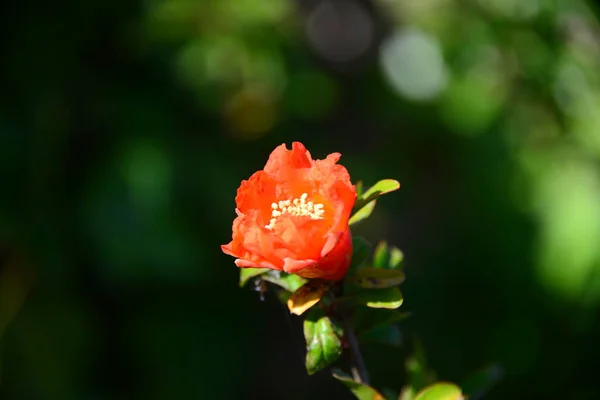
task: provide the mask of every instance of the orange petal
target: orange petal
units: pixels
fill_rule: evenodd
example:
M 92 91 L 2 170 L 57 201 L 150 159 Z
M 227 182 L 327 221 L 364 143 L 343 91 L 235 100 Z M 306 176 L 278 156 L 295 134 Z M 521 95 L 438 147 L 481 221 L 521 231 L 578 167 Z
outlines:
M 294 142 L 292 145 L 292 151 L 288 150 L 285 144 L 278 146 L 271 154 L 263 170 L 269 174 L 278 175 L 291 169 L 308 168 L 312 167 L 312 159 L 310 154 L 302 143 L 298 142 Z
M 251 210 L 261 210 L 263 218 L 268 218 L 271 211 L 270 205 L 274 200 L 276 196 L 276 183 L 269 175 L 262 171 L 258 171 L 252 175 L 249 179 L 243 181 L 237 191 L 236 200 L 236 208 L 242 213 L 247 213 Z
M 281 270 L 281 268 L 279 268 L 275 265 L 267 261 L 253 261 L 242 259 L 236 259 L 235 262 L 236 266 L 240 267 L 241 268 L 267 268 L 277 270 Z
M 283 270 L 288 273 L 296 273 L 301 270 L 312 267 L 316 267 L 317 264 L 315 260 L 299 260 L 293 259 L 288 257 L 284 259 L 284 263 Z

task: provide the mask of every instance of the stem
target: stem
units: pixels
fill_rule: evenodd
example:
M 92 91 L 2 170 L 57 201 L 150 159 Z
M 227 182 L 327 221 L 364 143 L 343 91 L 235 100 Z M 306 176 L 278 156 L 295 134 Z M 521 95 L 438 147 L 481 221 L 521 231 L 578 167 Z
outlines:
M 352 363 L 351 370 L 354 380 L 362 384 L 369 385 L 369 377 L 360 348 L 358 341 L 346 312 L 342 307 L 339 307 L 339 312 L 344 330 L 345 337 L 349 344 L 351 360 Z

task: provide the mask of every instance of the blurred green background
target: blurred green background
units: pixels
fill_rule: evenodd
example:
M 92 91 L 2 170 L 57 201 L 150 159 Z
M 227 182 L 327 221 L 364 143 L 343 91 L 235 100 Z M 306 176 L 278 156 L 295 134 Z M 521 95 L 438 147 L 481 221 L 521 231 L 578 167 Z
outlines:
M 384 177 L 401 180 L 402 190 L 382 198 L 372 218 L 353 231 L 374 241 L 385 238 L 406 252 L 405 310 L 414 313 L 402 326 L 406 347 L 365 346 L 364 353 L 375 385 L 398 388 L 405 383 L 404 361 L 417 334 L 439 379 L 459 382 L 483 366 L 496 362 L 505 371 L 503 380 L 486 399 L 600 399 L 597 371 L 600 361 L 598 307 L 600 300 L 600 30 L 596 3 L 573 0 L 220 0 L 58 1 L 12 0 L 1 6 L 0 217 L 0 399 L 351 399 L 346 389 L 323 372 L 309 378 L 304 372 L 301 327 L 273 298 L 261 304 L 256 293 L 237 287 L 238 270 L 218 246 L 230 240 L 236 186 L 263 165 L 274 146 L 301 140 L 318 159 L 338 150 L 353 179 L 370 184 Z

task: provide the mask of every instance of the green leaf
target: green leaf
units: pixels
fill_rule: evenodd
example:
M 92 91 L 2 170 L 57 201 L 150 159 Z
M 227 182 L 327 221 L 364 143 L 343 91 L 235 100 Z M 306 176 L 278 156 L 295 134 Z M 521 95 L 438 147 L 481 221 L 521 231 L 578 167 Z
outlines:
M 373 267 L 377 268 L 390 269 L 399 269 L 400 265 L 403 260 L 404 256 L 401 250 L 394 246 L 388 246 L 387 241 L 382 241 L 378 243 L 375 249 L 373 259 Z
M 351 264 L 349 268 L 349 275 L 360 268 L 365 264 L 369 257 L 371 250 L 371 244 L 365 239 L 361 237 L 353 237 L 352 241 L 353 245 L 353 254 Z
M 402 251 L 396 247 L 391 247 L 389 255 L 388 268 L 393 269 L 399 269 L 404 258 L 404 255 Z
M 333 323 L 331 319 L 323 314 L 322 310 L 314 309 L 308 313 L 304 322 L 304 334 L 306 342 L 306 348 L 307 350 L 305 364 L 307 372 L 311 375 L 326 367 L 337 360 L 342 353 L 342 345 L 338 334 L 343 332 L 340 327 Z
M 353 213 L 348 223 L 349 225 L 353 225 L 368 218 L 370 216 L 374 209 L 376 201 L 372 201 L 364 206 L 360 209 Z
M 307 280 L 296 275 L 292 274 L 288 274 L 282 271 L 270 270 L 269 272 L 261 276 L 262 279 L 277 285 L 288 291 L 293 293 L 297 290 L 307 282 Z
M 490 365 L 476 372 L 466 379 L 466 380 L 461 386 L 466 394 L 471 398 L 475 399 L 483 396 L 502 379 L 503 371 L 499 366 L 494 364 L 495 365 Z
M 241 287 L 245 286 L 245 285 L 251 278 L 256 277 L 270 270 L 267 268 L 240 268 L 240 272 L 239 285 Z
M 376 268 L 363 268 L 359 269 L 352 280 L 355 284 L 363 288 L 374 289 L 382 289 L 399 285 L 405 280 L 405 276 L 401 271 Z
M 344 373 L 340 369 L 336 369 L 332 371 L 333 377 L 342 382 L 354 395 L 358 400 L 385 400 L 384 396 L 376 390 L 370 386 L 356 382 L 349 375 Z
M 411 314 L 407 313 L 401 313 L 397 311 L 388 309 L 374 309 L 363 306 L 361 307 L 357 307 L 351 318 L 353 326 L 355 327 L 357 335 L 367 334 L 369 332 L 380 327 L 391 325 L 406 319 Z
M 385 325 L 379 326 L 365 333 L 357 336 L 361 342 L 364 341 L 373 342 L 398 347 L 402 346 L 403 342 L 402 337 L 402 333 L 398 325 L 393 324 L 391 325 Z
M 354 224 L 368 218 L 374 209 L 377 198 L 382 195 L 400 189 L 400 184 L 398 181 L 390 179 L 386 179 L 378 182 L 358 197 L 353 209 L 352 216 L 349 221 L 350 225 Z
M 375 200 L 380 196 L 397 190 L 400 188 L 400 184 L 398 181 L 391 179 L 385 179 L 379 181 L 365 192 L 360 195 L 357 200 L 354 207 L 356 211 L 357 210 L 365 206 L 366 204 Z
M 389 261 L 389 255 L 387 243 L 386 241 L 380 241 L 376 247 L 374 252 L 373 259 L 373 267 L 378 268 L 387 268 Z
M 288 304 L 287 303 L 292 293 L 291 293 L 286 290 L 276 290 L 275 292 L 278 299 L 284 306 Z
M 415 400 L 463 400 L 464 397 L 460 388 L 454 384 L 445 382 L 440 382 L 429 386 L 421 391 L 416 395 Z
M 379 290 L 366 290 L 359 293 L 357 300 L 361 303 L 366 305 L 367 307 L 374 308 L 397 309 L 403 304 L 403 295 L 397 287 L 390 287 Z
M 409 385 L 405 385 L 401 390 L 398 400 L 414 400 L 415 394 L 416 396 L 416 391 Z

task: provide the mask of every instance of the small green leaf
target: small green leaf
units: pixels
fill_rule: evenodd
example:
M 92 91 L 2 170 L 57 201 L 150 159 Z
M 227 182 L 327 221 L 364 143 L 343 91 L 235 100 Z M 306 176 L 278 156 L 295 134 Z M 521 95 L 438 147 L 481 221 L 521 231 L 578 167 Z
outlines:
M 471 375 L 461 386 L 466 394 L 471 398 L 480 398 L 483 396 L 502 379 L 503 372 L 499 365 L 490 365 Z
M 353 271 L 355 271 L 362 267 L 368 259 L 371 251 L 371 244 L 365 239 L 361 237 L 355 237 L 352 239 L 353 247 L 353 254 L 351 264 L 349 268 L 349 275 L 351 275 Z
M 386 241 L 380 241 L 376 247 L 374 252 L 373 259 L 373 267 L 378 268 L 387 268 L 389 261 L 390 256 L 389 255 L 388 246 Z
M 286 290 L 276 290 L 275 292 L 276 296 L 281 303 L 285 306 L 290 298 L 292 293 L 291 293 Z
M 403 297 L 400 291 L 397 287 L 389 287 L 381 290 L 367 290 L 363 291 L 358 294 L 358 301 L 366 305 L 367 307 L 374 308 L 397 309 L 403 304 Z
M 388 268 L 393 269 L 399 269 L 404 258 L 404 255 L 402 251 L 396 247 L 391 247 L 389 254 Z
M 296 275 L 292 274 L 288 274 L 282 271 L 270 270 L 269 272 L 261 276 L 262 279 L 277 285 L 288 291 L 293 293 L 297 290 L 307 282 L 307 280 Z
M 349 221 L 350 225 L 354 224 L 368 218 L 374 209 L 377 198 L 382 195 L 400 189 L 400 184 L 398 181 L 390 179 L 385 179 L 378 182 L 358 197 L 353 209 L 352 216 Z
M 445 382 L 441 382 L 433 384 L 427 387 L 421 391 L 416 395 L 415 400 L 463 400 L 464 397 L 460 388 L 454 384 Z
M 361 221 L 366 219 L 370 216 L 374 209 L 376 201 L 372 201 L 364 206 L 360 209 L 353 213 L 348 223 L 349 225 L 353 225 Z
M 337 369 L 332 371 L 333 377 L 337 379 L 343 383 L 354 395 L 358 400 L 385 400 L 384 396 L 376 390 L 370 386 L 356 382 L 348 375 Z
M 402 387 L 398 400 L 414 400 L 415 394 L 416 396 L 416 392 L 410 385 L 406 385 Z
M 325 316 L 321 310 L 313 309 L 308 313 L 304 322 L 304 334 L 306 342 L 306 348 L 307 350 L 305 364 L 307 372 L 311 375 L 326 367 L 337 360 L 342 353 L 342 346 L 338 334 L 343 331 L 329 317 Z
M 392 324 L 390 325 L 385 325 L 379 326 L 365 333 L 358 336 L 360 341 L 366 341 L 384 344 L 393 346 L 398 347 L 402 346 L 403 342 L 402 337 L 402 333 L 398 325 Z
M 241 287 L 245 286 L 246 284 L 251 278 L 256 277 L 270 270 L 267 268 L 240 268 L 240 272 L 239 285 Z
M 357 200 L 354 207 L 357 210 L 363 207 L 368 203 L 376 199 L 380 196 L 397 190 L 400 188 L 400 184 L 398 181 L 391 179 L 385 179 L 379 181 L 371 187 L 365 192 L 360 195 Z
M 403 260 L 404 256 L 401 250 L 394 246 L 388 246 L 387 241 L 382 241 L 378 243 L 375 249 L 373 257 L 373 267 L 377 268 L 390 269 L 400 269 L 400 265 Z
M 405 276 L 401 271 L 376 268 L 363 268 L 358 270 L 353 280 L 355 284 L 363 288 L 374 289 L 382 289 L 399 285 L 405 280 Z

